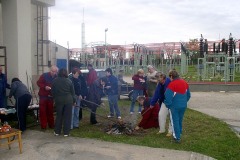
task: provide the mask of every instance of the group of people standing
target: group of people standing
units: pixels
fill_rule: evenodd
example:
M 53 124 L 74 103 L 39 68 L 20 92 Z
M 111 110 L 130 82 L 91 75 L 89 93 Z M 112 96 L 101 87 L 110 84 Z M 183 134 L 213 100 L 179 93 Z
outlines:
M 165 127 L 167 116 L 170 115 L 170 120 L 167 135 L 168 137 L 173 136 L 174 140 L 178 143 L 181 141 L 182 127 L 183 116 L 187 106 L 187 103 L 191 97 L 189 87 L 187 83 L 179 77 L 178 71 L 174 70 L 170 70 L 168 77 L 163 73 L 157 72 L 153 66 L 149 65 L 148 67 L 148 73 L 146 77 L 144 77 L 144 71 L 141 69 L 138 70 L 137 74 L 132 77 L 132 79 L 134 82 L 134 87 L 132 100 L 130 110 L 130 114 L 134 114 L 134 106 L 136 99 L 139 103 L 138 112 L 142 114 L 142 119 L 135 129 L 143 128 L 145 129 L 155 127 L 159 127 L 159 132 L 156 134 L 161 134 L 165 133 Z M 141 106 L 143 106 L 143 110 L 141 110 Z
M 97 73 L 91 64 L 87 65 L 89 72 L 87 75 L 86 79 L 82 76 L 79 68 L 74 68 L 69 75 L 66 69 L 62 69 L 58 70 L 57 66 L 52 66 L 49 72 L 42 74 L 36 84 L 40 87 L 39 92 L 40 101 L 39 105 L 40 109 L 40 121 L 41 127 L 44 131 L 47 127 L 54 128 L 54 134 L 57 136 L 61 134 L 62 130 L 65 137 L 69 136 L 69 133 L 71 129 L 79 128 L 79 121 L 82 116 L 82 109 L 81 102 L 84 102 L 88 106 L 90 113 L 90 122 L 92 125 L 96 125 L 100 123 L 96 120 L 96 112 L 97 108 L 102 104 L 101 99 L 104 95 L 108 95 L 108 99 L 109 103 L 110 111 L 108 118 L 114 117 L 115 113 L 117 118 L 121 119 L 121 114 L 118 105 L 118 82 L 117 78 L 113 74 L 111 68 L 107 68 L 105 77 L 98 78 Z M 56 118 L 54 124 L 53 109 L 53 104 L 55 104 L 56 110 Z
M 46 130 L 48 127 L 54 129 L 54 134 L 57 136 L 61 134 L 63 126 L 63 133 L 67 138 L 71 129 L 79 128 L 79 121 L 82 117 L 82 107 L 81 103 L 84 102 L 88 106 L 90 113 L 90 123 L 96 125 L 100 123 L 96 120 L 96 113 L 97 109 L 102 103 L 101 98 L 107 94 L 110 111 L 108 118 L 117 117 L 115 118 L 121 119 L 121 113 L 118 106 L 118 79 L 114 76 L 111 68 L 106 69 L 106 76 L 98 78 L 97 73 L 90 63 L 87 67 L 89 71 L 86 78 L 83 77 L 79 68 L 74 68 L 69 75 L 66 69 L 59 69 L 55 66 L 52 66 L 48 72 L 41 75 L 37 82 L 39 89 L 39 109 L 40 125 L 42 130 Z M 153 127 L 159 127 L 159 134 L 165 133 L 165 125 L 168 114 L 170 115 L 170 119 L 167 136 L 173 136 L 176 142 L 180 142 L 180 138 L 182 133 L 182 124 L 184 113 L 186 109 L 188 100 L 190 99 L 190 93 L 188 84 L 180 78 L 176 70 L 170 70 L 168 77 L 161 72 L 157 72 L 153 66 L 149 65 L 147 76 L 144 76 L 144 70 L 140 69 L 137 72 L 132 78 L 134 86 L 130 110 L 130 114 L 134 114 L 134 108 L 136 100 L 139 102 L 138 113 L 142 114 L 142 119 L 136 128 L 137 130 L 141 127 L 145 129 Z M 9 99 L 10 99 L 13 95 L 16 101 L 16 105 L 19 127 L 22 131 L 26 131 L 26 113 L 27 109 L 30 104 L 32 97 L 27 88 L 18 78 L 13 78 L 11 86 L 7 83 L 5 75 L 2 72 L 2 67 L 0 67 L 0 107 L 2 107 L 4 102 L 1 96 L 6 94 L 6 88 L 10 89 Z M 54 122 L 54 120 L 54 104 L 56 108 L 56 117 Z

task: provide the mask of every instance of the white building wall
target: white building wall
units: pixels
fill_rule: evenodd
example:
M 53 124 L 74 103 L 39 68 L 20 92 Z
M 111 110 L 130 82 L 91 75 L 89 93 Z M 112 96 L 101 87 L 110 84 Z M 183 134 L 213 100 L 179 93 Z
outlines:
M 27 80 L 26 73 L 27 72 L 29 76 L 33 75 L 33 81 L 37 76 L 37 33 L 37 5 L 41 5 L 44 7 L 43 12 L 43 19 L 44 24 L 43 37 L 44 42 L 43 63 L 44 68 L 43 72 L 49 71 L 48 65 L 48 61 L 51 61 L 54 65 L 56 62 L 52 60 L 50 53 L 51 48 L 47 46 L 48 38 L 48 7 L 55 5 L 55 0 L 0 0 L 0 46 L 7 46 L 7 59 L 8 83 L 14 77 L 19 77 L 25 84 Z
M 43 14 L 42 16 L 38 15 L 37 10 L 37 5 L 33 4 L 31 6 L 31 15 L 32 35 L 31 33 L 32 41 L 32 64 L 33 72 L 32 72 L 34 76 L 38 74 L 37 73 L 38 67 L 42 67 L 41 66 L 37 66 L 37 54 L 41 55 L 42 54 L 40 49 L 41 44 L 41 40 L 45 41 L 43 43 L 43 72 L 45 72 L 49 71 L 48 62 L 50 59 L 49 53 L 50 51 L 48 45 L 49 45 L 48 42 L 49 37 L 48 36 L 48 23 L 49 19 L 48 14 L 48 9 L 45 5 L 43 9 Z M 43 22 L 43 30 L 37 26 L 37 23 L 40 23 Z M 43 33 L 43 37 L 41 37 L 41 32 Z M 37 43 L 39 46 L 39 48 L 37 48 Z M 39 5 L 43 5 L 38 3 L 37 3 Z M 40 55 L 39 57 L 41 57 Z
M 31 0 L 18 1 L 20 0 L 2 0 L 2 6 L 3 28 L 3 45 L 7 47 L 7 60 L 8 82 L 14 77 L 19 77 L 22 81 L 26 83 L 27 79 L 25 72 L 32 76 L 31 63 L 31 8 Z
M 27 81 L 26 72 L 33 78 L 34 85 L 38 78 L 37 71 L 37 49 L 38 38 L 40 41 L 40 37 L 37 38 L 38 33 L 37 28 L 37 22 L 38 18 L 37 9 L 37 5 L 41 5 L 44 7 L 43 18 L 44 25 L 43 34 L 44 45 L 43 60 L 43 64 L 44 68 L 43 72 L 49 71 L 48 65 L 48 61 L 50 61 L 52 65 L 56 65 L 57 59 L 63 59 L 68 60 L 68 49 L 48 40 L 48 7 L 55 5 L 55 0 L 0 0 L 0 45 L 7 47 L 7 60 L 8 82 L 10 82 L 13 77 L 19 77 L 26 85 Z
M 2 24 L 2 6 L 0 2 L 0 46 L 4 45 L 3 44 L 3 37 Z

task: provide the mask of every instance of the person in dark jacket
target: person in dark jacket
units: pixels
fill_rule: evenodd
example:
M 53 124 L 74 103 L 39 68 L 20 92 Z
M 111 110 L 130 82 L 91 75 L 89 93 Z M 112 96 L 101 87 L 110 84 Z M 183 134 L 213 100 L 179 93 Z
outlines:
M 151 98 L 147 97 L 146 99 L 144 96 L 138 96 L 137 100 L 141 106 L 145 107 L 144 108 L 141 113 L 142 117 L 141 121 L 140 122 L 136 128 L 134 129 L 138 130 L 140 128 L 146 129 L 151 128 L 157 128 L 159 126 L 158 121 L 158 116 L 159 110 L 160 108 L 158 103 L 155 104 L 153 108 L 150 108 L 150 104 Z
M 82 100 L 81 91 L 81 84 L 79 78 L 78 80 L 79 74 L 79 69 L 74 69 L 72 72 L 71 76 L 68 77 L 71 79 L 71 80 L 73 84 L 75 93 L 75 97 L 76 101 L 74 106 L 73 104 L 72 113 L 72 118 L 71 129 L 75 128 L 79 128 L 79 118 L 80 102 L 81 98 Z
M 82 107 L 84 106 L 82 102 L 84 102 L 84 101 L 86 98 L 88 93 L 88 89 L 87 86 L 86 81 L 80 70 L 79 71 L 79 77 L 78 78 L 80 82 L 81 87 L 80 94 L 82 98 L 82 100 L 80 104 L 81 106 L 79 112 L 79 120 L 83 119 L 82 118 Z
M 58 68 L 56 66 L 52 66 L 50 69 L 50 72 L 44 73 L 42 74 L 37 82 L 38 88 L 39 86 L 39 92 L 38 94 L 40 99 L 39 106 L 39 113 L 41 129 L 45 130 L 47 127 L 47 123 L 49 127 L 50 128 L 54 128 L 54 124 L 53 109 L 53 100 L 51 92 L 51 88 L 53 80 L 57 77 Z
M 87 100 L 92 103 L 87 103 L 88 107 L 91 109 L 90 122 L 91 124 L 96 125 L 98 124 L 98 121 L 96 119 L 96 113 L 95 115 L 98 106 L 101 104 L 101 97 L 103 97 L 105 95 L 103 91 L 104 86 L 108 83 L 107 77 L 103 77 L 101 78 L 100 78 L 94 81 L 94 83 L 90 86 L 89 91 L 90 94 L 87 96 Z
M 62 68 L 62 69 L 59 70 L 58 77 L 53 81 L 52 86 L 52 94 L 56 108 L 56 119 L 54 131 L 54 133 L 57 137 L 60 133 L 61 135 L 62 125 L 63 127 L 63 132 L 65 137 L 69 136 L 70 128 L 71 128 L 72 112 L 72 107 L 75 101 L 75 96 L 74 87 L 72 82 L 68 77 L 67 70 Z
M 21 131 L 25 131 L 26 129 L 26 115 L 27 109 L 30 104 L 32 97 L 26 86 L 17 78 L 13 78 L 12 80 L 11 89 L 9 94 L 9 98 L 12 98 L 10 97 L 14 96 L 16 102 L 15 105 L 17 113 L 18 122 L 18 126 Z
M 111 68 L 107 68 L 106 71 L 106 75 L 108 79 L 108 82 L 105 87 L 106 89 L 106 90 L 108 97 L 109 104 L 110 110 L 110 115 L 109 113 L 108 118 L 114 117 L 114 112 L 116 113 L 116 117 L 119 119 L 121 119 L 121 115 L 118 105 L 118 79 L 113 75 L 112 70 Z
M 88 64 L 87 69 L 88 67 L 89 73 L 87 75 L 86 82 L 87 80 L 87 85 L 90 87 L 94 82 L 97 78 L 97 73 L 95 69 L 93 68 L 92 64 Z
M 189 100 L 191 96 L 188 84 L 183 80 L 179 78 L 179 74 L 174 70 L 173 70 L 169 72 L 169 76 L 171 80 L 171 82 L 168 86 L 165 93 L 165 98 L 164 102 L 167 108 L 170 109 L 171 114 L 170 115 L 172 116 L 170 116 L 173 128 L 173 136 L 176 143 L 180 143 L 181 139 L 182 129 L 182 123 L 184 114 L 187 107 L 187 103 Z
M 160 129 L 158 133 L 156 134 L 160 134 L 165 133 L 165 126 L 167 117 L 169 113 L 169 110 L 168 110 L 163 102 L 164 102 L 164 94 L 167 88 L 167 87 L 171 81 L 170 78 L 166 77 L 166 75 L 162 73 L 159 73 L 159 78 L 158 76 L 159 82 L 155 91 L 154 95 L 151 100 L 150 106 L 152 109 L 157 102 L 158 102 L 160 107 L 159 116 L 158 118 L 159 122 L 159 127 Z M 170 121 L 169 123 L 168 132 L 166 136 L 169 137 L 172 135 L 172 129 Z
M 79 109 L 79 113 L 78 117 L 80 121 L 82 118 L 82 109 L 84 105 L 83 101 L 84 102 L 85 102 L 84 100 L 86 99 L 88 92 L 88 90 L 85 78 L 83 76 L 80 69 L 76 67 L 74 69 L 73 67 L 73 72 L 74 70 L 78 71 L 79 74 L 78 79 L 78 80 L 80 84 L 80 92 L 81 100 L 79 106 L 80 104 Z M 74 73 L 70 73 L 69 76 L 70 80 L 72 78 L 73 74 Z
M 6 88 L 9 89 L 10 89 L 10 85 L 7 83 L 7 79 L 4 73 L 2 73 L 3 69 L 1 65 L 0 67 L 0 108 L 5 108 L 6 106 Z
M 143 76 L 144 75 L 144 71 L 141 69 L 139 69 L 136 75 L 133 76 L 132 79 L 134 81 L 134 85 L 133 89 L 132 98 L 130 110 L 130 114 L 133 114 L 134 112 L 134 107 L 137 97 L 143 95 L 143 92 L 145 88 L 146 84 L 146 82 Z M 141 107 L 139 104 L 139 107 L 138 112 L 141 113 Z

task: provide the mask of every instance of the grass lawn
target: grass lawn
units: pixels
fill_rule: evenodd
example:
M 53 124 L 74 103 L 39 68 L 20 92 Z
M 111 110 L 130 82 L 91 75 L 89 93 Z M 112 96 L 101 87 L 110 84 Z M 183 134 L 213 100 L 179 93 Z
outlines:
M 191 151 L 204 154 L 220 160 L 240 160 L 240 139 L 231 130 L 226 123 L 214 118 L 188 108 L 185 114 L 183 126 L 182 144 L 176 144 L 171 142 L 171 138 L 169 138 L 164 135 L 157 135 L 158 129 L 150 129 L 145 131 L 138 134 L 130 135 L 110 135 L 105 133 L 104 130 L 108 124 L 114 123 L 104 118 L 98 117 L 97 116 L 97 120 L 102 124 L 98 126 L 90 125 L 89 120 L 89 112 L 85 110 L 83 112 L 83 118 L 80 123 L 80 129 L 75 129 L 70 132 L 71 136 L 79 137 L 84 138 L 90 138 L 113 142 L 125 143 L 130 144 L 153 147 L 156 148 L 164 148 L 180 150 Z M 128 100 L 120 100 L 119 103 L 120 109 L 122 113 L 122 117 L 125 122 L 128 121 L 130 101 Z M 102 108 L 98 108 L 97 113 L 103 116 L 107 116 L 109 111 L 108 106 Z M 48 130 L 48 132 L 53 132 L 52 130 Z M 39 129 L 39 125 L 38 127 L 34 129 Z M 137 108 L 135 106 L 135 111 Z

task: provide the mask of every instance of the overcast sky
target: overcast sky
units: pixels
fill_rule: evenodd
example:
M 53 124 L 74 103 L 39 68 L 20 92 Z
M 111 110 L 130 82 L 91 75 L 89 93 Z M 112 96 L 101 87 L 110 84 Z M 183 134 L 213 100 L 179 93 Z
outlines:
M 50 8 L 50 39 L 66 47 L 68 40 L 70 48 L 81 48 L 81 25 L 83 21 L 83 9 L 84 7 L 85 37 L 86 43 L 101 41 L 105 41 L 105 28 L 108 28 L 107 35 L 107 43 L 112 44 L 117 44 L 148 43 L 153 43 L 187 41 L 191 38 L 199 38 L 201 33 L 206 38 L 210 40 L 215 40 L 224 38 L 228 38 L 230 31 L 236 39 L 240 39 L 240 17 L 239 0 L 56 0 L 55 6 Z

